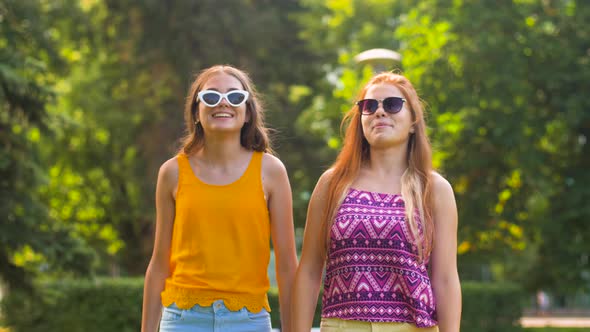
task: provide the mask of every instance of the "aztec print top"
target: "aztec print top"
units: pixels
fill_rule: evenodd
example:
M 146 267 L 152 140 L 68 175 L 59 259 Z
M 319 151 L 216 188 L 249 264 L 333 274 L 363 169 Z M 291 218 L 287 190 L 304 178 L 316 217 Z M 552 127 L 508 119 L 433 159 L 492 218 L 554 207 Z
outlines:
M 373 322 L 408 322 L 420 327 L 429 327 L 437 325 L 434 297 L 428 273 L 428 259 L 423 264 L 418 261 L 418 252 L 405 216 L 405 205 L 402 196 L 350 189 L 338 211 L 330 233 L 331 238 L 327 261 L 322 302 L 322 317 Z M 419 225 L 419 233 L 423 228 Z

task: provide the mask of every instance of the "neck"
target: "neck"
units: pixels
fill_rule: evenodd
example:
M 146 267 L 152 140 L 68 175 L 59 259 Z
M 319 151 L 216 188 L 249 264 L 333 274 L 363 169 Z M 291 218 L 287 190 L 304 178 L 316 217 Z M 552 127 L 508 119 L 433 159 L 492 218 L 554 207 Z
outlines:
M 240 144 L 239 138 L 234 135 L 219 135 L 213 136 L 208 136 L 202 149 L 197 154 L 208 164 L 225 166 L 234 165 L 235 161 L 240 159 L 243 153 L 248 151 Z
M 401 177 L 408 167 L 407 156 L 407 144 L 402 144 L 391 147 L 381 148 L 376 148 L 372 147 L 370 151 L 370 159 L 367 167 L 378 177 L 385 179 L 391 177 Z

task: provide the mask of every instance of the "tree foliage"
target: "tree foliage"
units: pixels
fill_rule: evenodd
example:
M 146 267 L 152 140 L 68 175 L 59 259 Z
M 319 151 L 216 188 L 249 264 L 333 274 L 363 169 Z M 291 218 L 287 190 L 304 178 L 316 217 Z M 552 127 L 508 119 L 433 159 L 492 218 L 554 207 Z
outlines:
M 323 146 L 321 139 L 301 136 L 291 127 L 310 93 L 308 86 L 319 76 L 313 65 L 315 56 L 305 49 L 296 32 L 296 23 L 289 17 L 301 9 L 297 2 L 251 1 L 232 1 L 219 10 L 219 1 L 136 2 L 63 0 L 47 3 L 40 1 L 8 2 L 5 9 L 7 17 L 19 21 L 2 27 L 7 38 L 20 38 L 24 43 L 9 40 L 20 53 L 11 50 L 14 59 L 29 58 L 28 72 L 40 66 L 25 83 L 31 87 L 21 95 L 38 104 L 26 108 L 25 113 L 34 121 L 31 134 L 20 129 L 24 138 L 31 136 L 36 139 L 37 161 L 33 165 L 39 178 L 20 176 L 20 181 L 32 181 L 29 190 L 22 190 L 23 196 L 4 201 L 8 210 L 34 212 L 19 205 L 34 197 L 41 212 L 31 217 L 31 232 L 47 228 L 49 237 L 62 228 L 66 239 L 76 240 L 89 256 L 79 260 L 86 268 L 84 274 L 144 274 L 153 243 L 154 207 L 153 197 L 158 166 L 176 153 L 183 128 L 183 100 L 195 73 L 211 65 L 229 63 L 248 71 L 265 98 L 268 123 L 278 131 L 273 144 L 292 174 L 299 220 L 303 219 L 309 190 L 315 180 L 308 171 L 316 166 L 305 163 L 315 155 L 314 145 L 301 149 L 303 142 Z M 37 246 L 26 247 L 40 238 L 39 234 L 23 234 L 23 238 L 13 237 L 14 247 L 6 253 L 5 261 L 53 273 L 58 272 L 51 265 L 46 266 L 49 256 Z M 19 230 L 11 228 L 2 233 L 8 237 Z M 31 145 L 20 149 L 27 155 L 34 149 Z M 14 140 L 19 137 L 10 133 L 5 140 Z M 14 62 L 8 70 L 24 65 Z M 7 165 L 6 170 L 24 169 Z M 8 174 L 5 178 L 16 179 L 16 175 Z M 35 22 L 34 17 L 45 17 Z
M 70 226 L 55 222 L 48 212 L 48 205 L 40 191 L 46 181 L 46 165 L 43 154 L 44 139 L 50 139 L 53 133 L 48 123 L 47 104 L 52 102 L 55 95 L 52 86 L 56 81 L 57 76 L 64 72 L 65 63 L 56 40 L 57 30 L 52 29 L 50 22 L 59 17 L 69 16 L 69 21 L 74 22 L 78 16 L 77 9 L 69 7 L 69 2 L 62 2 L 63 7 L 58 5 L 42 7 L 32 1 L 7 1 L 0 4 L 0 112 L 0 211 L 2 217 L 0 225 L 0 277 L 12 287 L 25 288 L 31 287 L 28 270 L 34 270 L 48 265 L 58 270 L 67 270 L 85 274 L 90 271 L 92 254 L 83 239 L 72 236 Z
M 568 0 L 530 1 L 526 0 L 478 1 L 423 0 L 419 2 L 402 0 L 282 1 L 261 0 L 217 1 L 132 1 L 92 0 L 24 1 L 6 0 L 0 4 L 0 174 L 0 263 L 2 278 L 19 287 L 29 272 L 96 274 L 143 274 L 152 247 L 154 218 L 154 190 L 158 166 L 176 153 L 183 128 L 182 110 L 186 92 L 197 71 L 214 64 L 229 63 L 248 71 L 265 99 L 268 123 L 277 130 L 273 144 L 287 167 L 293 188 L 296 226 L 303 227 L 309 195 L 319 175 L 332 162 L 341 143 L 340 118 L 353 104 L 357 89 L 373 74 L 372 67 L 356 64 L 354 55 L 371 48 L 388 48 L 402 52 L 402 63 L 393 65 L 410 78 L 426 102 L 436 168 L 453 183 L 459 206 L 460 219 L 459 240 L 460 266 L 462 278 L 519 280 L 532 288 L 546 287 L 569 293 L 589 285 L 588 253 L 590 240 L 583 224 L 590 218 L 588 166 L 589 102 L 584 93 L 590 89 L 590 7 L 583 1 Z
M 403 54 L 402 67 L 428 105 L 430 132 L 435 149 L 434 164 L 454 185 L 460 212 L 459 245 L 461 273 L 466 278 L 500 278 L 519 279 L 530 287 L 552 287 L 566 292 L 588 286 L 588 238 L 582 228 L 589 212 L 583 203 L 588 196 L 584 171 L 587 165 L 588 101 L 583 96 L 588 89 L 589 62 L 588 6 L 582 1 L 547 1 L 543 2 L 513 1 L 486 2 L 474 1 L 422 1 L 418 3 L 382 0 L 365 2 L 355 1 L 331 2 L 305 1 L 310 11 L 301 21 L 312 46 L 321 49 L 324 44 L 335 50 L 329 69 L 330 85 L 304 115 L 326 125 L 319 133 L 329 144 L 337 132 L 336 121 L 350 105 L 354 92 L 368 75 L 353 62 L 353 55 L 370 48 L 380 47 L 398 50 Z

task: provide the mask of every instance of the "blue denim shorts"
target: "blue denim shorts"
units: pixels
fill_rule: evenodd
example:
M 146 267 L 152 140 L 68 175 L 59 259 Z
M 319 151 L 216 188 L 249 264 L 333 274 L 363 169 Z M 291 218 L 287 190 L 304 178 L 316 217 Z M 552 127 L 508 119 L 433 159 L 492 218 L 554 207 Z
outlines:
M 163 308 L 160 323 L 160 332 L 247 332 L 271 332 L 271 327 L 270 314 L 264 309 L 258 313 L 251 313 L 245 307 L 238 311 L 230 311 L 224 304 L 222 300 L 217 300 L 211 306 L 205 307 L 197 305 L 189 309 L 180 309 L 174 304 Z

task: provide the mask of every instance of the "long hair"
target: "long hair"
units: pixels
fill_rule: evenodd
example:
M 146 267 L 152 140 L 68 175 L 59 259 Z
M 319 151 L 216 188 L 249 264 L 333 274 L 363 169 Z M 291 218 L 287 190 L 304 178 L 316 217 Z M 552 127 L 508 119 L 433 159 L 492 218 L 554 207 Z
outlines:
M 432 217 L 433 202 L 432 197 L 432 155 L 430 142 L 427 136 L 422 103 L 410 81 L 402 75 L 386 72 L 375 76 L 363 87 L 356 100 L 362 100 L 371 86 L 382 84 L 390 84 L 395 86 L 402 92 L 412 114 L 412 120 L 415 131 L 410 136 L 408 141 L 407 158 L 408 167 L 404 172 L 401 179 L 402 197 L 405 203 L 406 218 L 409 223 L 413 239 L 418 249 L 419 257 L 422 261 L 429 256 L 433 245 L 433 233 L 434 229 Z M 370 145 L 363 135 L 360 112 L 356 104 L 347 113 L 342 121 L 341 128 L 346 128 L 343 147 L 331 169 L 331 176 L 328 184 L 327 205 L 322 220 L 323 226 L 321 240 L 326 254 L 330 239 L 330 230 L 333 224 L 338 208 L 344 199 L 352 183 L 357 177 L 363 164 L 370 159 Z
M 179 153 L 183 152 L 188 155 L 195 151 L 199 150 L 204 146 L 205 140 L 205 134 L 202 126 L 200 122 L 195 122 L 198 118 L 198 104 L 197 95 L 202 89 L 205 83 L 213 76 L 222 73 L 230 75 L 236 78 L 242 85 L 244 89 L 249 92 L 249 97 L 246 103 L 246 112 L 250 116 L 249 121 L 245 123 L 241 130 L 240 137 L 240 142 L 243 147 L 249 150 L 264 152 L 273 153 L 271 146 L 270 148 L 269 129 L 265 127 L 264 118 L 264 109 L 259 96 L 248 74 L 243 71 L 228 65 L 215 65 L 202 71 L 197 75 L 190 88 L 187 96 L 184 110 L 185 128 L 185 134 L 181 139 L 181 147 Z

